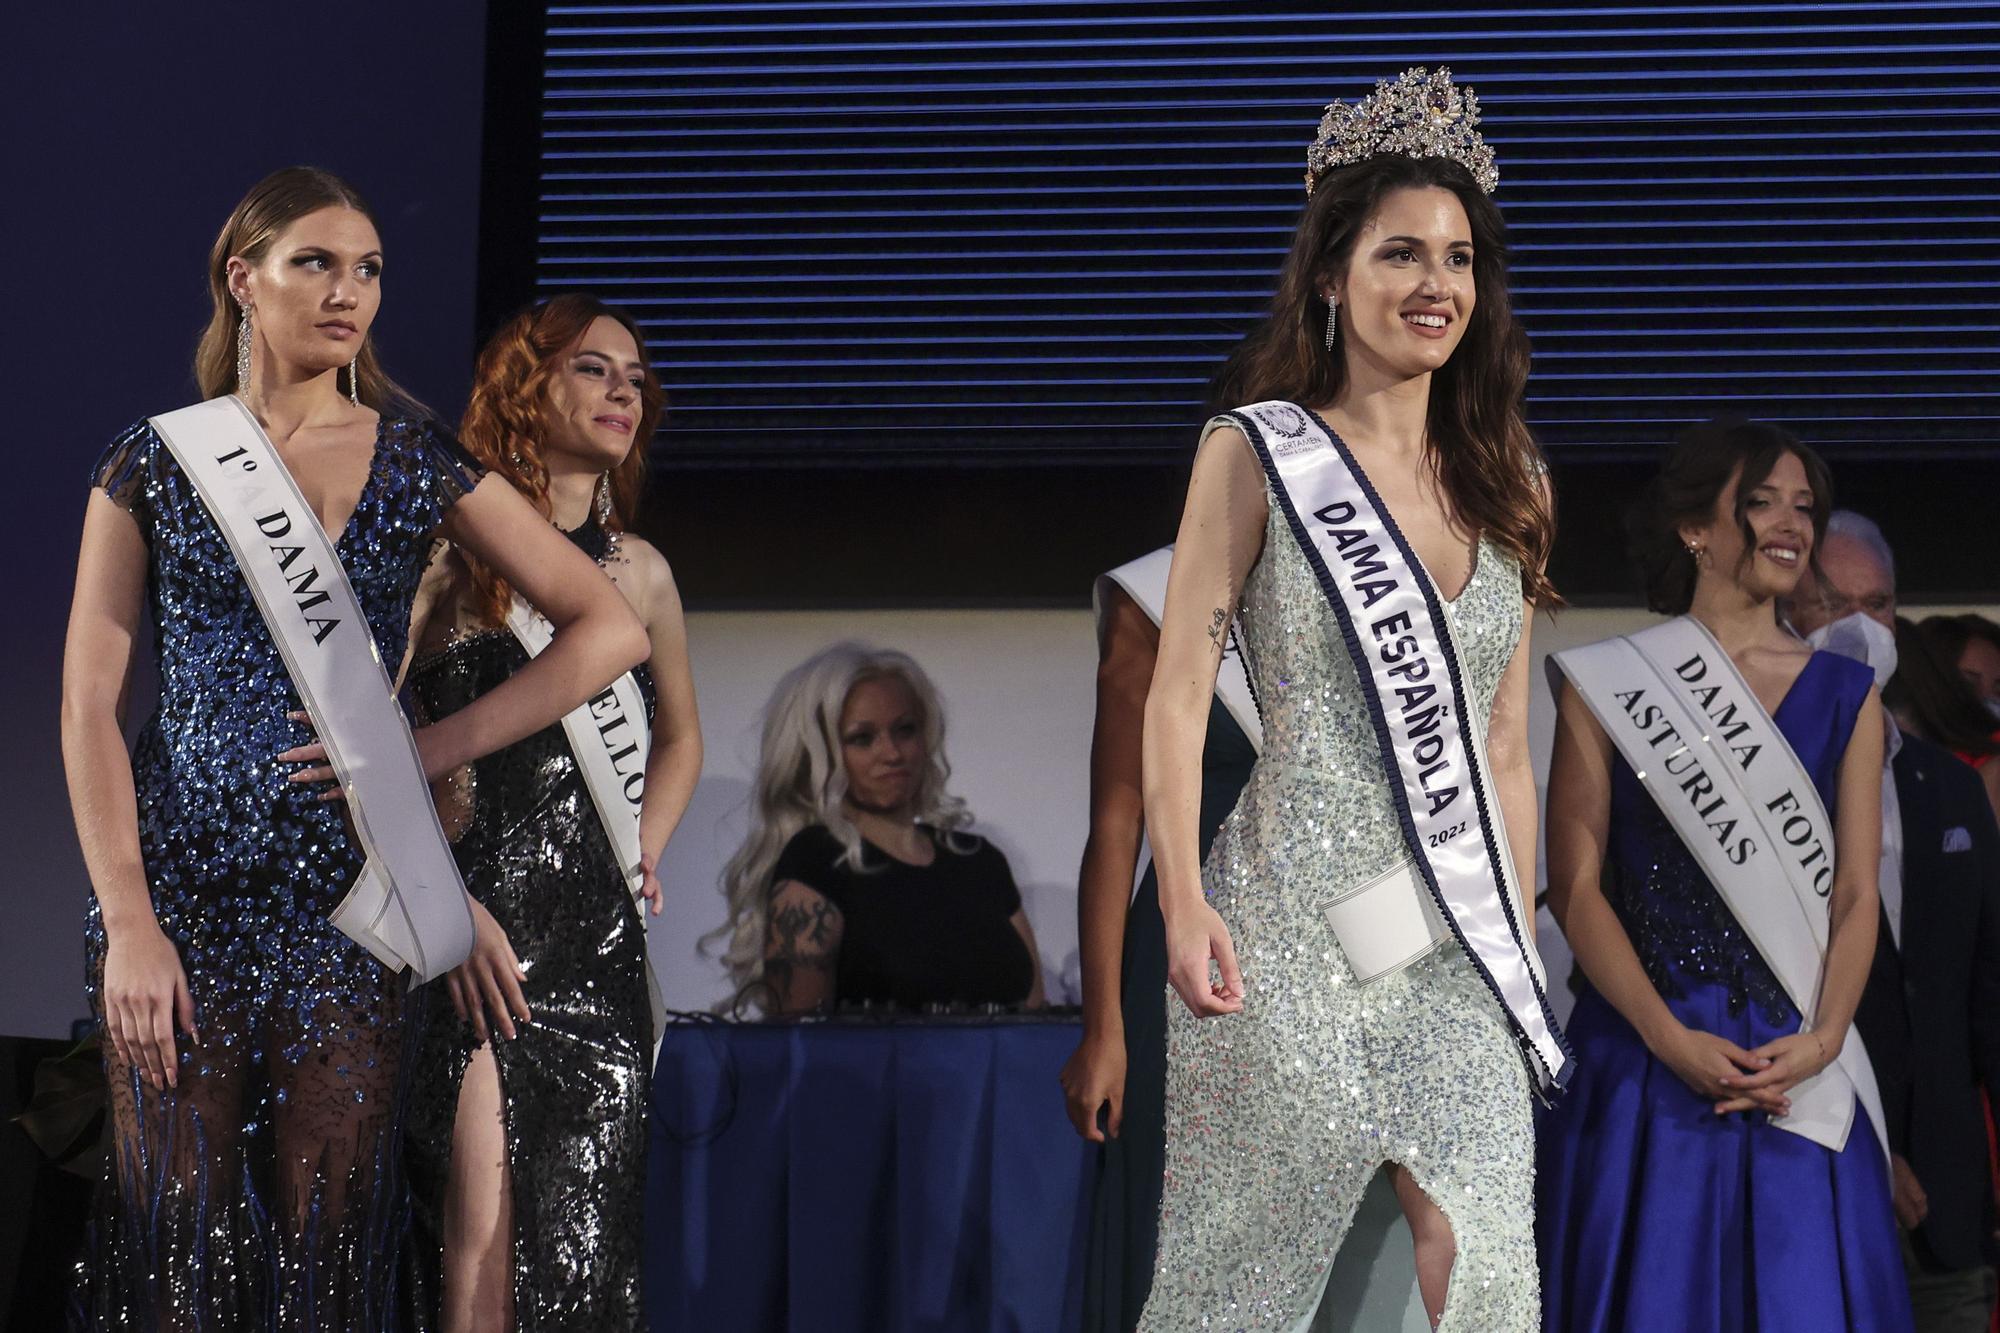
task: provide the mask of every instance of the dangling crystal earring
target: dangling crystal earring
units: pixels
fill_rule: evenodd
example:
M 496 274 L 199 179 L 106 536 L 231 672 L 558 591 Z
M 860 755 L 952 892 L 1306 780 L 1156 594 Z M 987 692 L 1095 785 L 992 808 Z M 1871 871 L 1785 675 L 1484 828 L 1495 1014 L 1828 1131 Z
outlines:
M 596 516 L 599 528 L 605 535 L 605 558 L 609 559 L 617 555 L 620 534 L 611 527 L 613 513 L 610 480 L 608 472 L 601 474 L 596 493 Z
M 349 375 L 348 396 L 352 405 L 359 407 L 358 390 L 358 356 L 350 362 Z
M 236 395 L 247 404 L 249 399 L 251 368 L 251 335 L 252 314 L 248 302 L 240 302 L 239 306 L 241 315 L 236 342 Z
M 1337 321 L 1337 299 L 1328 298 L 1328 313 L 1324 344 L 1327 349 L 1331 350 L 1336 346 L 1338 330 Z

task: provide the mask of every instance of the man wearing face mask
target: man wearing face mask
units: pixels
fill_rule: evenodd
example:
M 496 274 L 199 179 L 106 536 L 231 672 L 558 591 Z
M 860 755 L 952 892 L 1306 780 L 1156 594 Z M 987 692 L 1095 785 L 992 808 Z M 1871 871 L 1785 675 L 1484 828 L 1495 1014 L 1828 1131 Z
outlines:
M 2000 833 L 1978 776 L 1944 749 L 1895 725 L 1889 725 L 1880 883 L 1881 919 L 1872 969 L 1854 1022 L 1876 1067 L 1892 1151 L 1893 1195 L 1918 1333 L 1984 1333 L 1994 1300 L 1994 1212 L 1980 1087 L 2000 1105 Z M 1867 661 L 1885 686 L 1896 671 L 1894 557 L 1875 523 L 1850 511 L 1834 512 L 1815 571 L 1804 575 L 1783 611 L 1793 628 L 1818 647 Z

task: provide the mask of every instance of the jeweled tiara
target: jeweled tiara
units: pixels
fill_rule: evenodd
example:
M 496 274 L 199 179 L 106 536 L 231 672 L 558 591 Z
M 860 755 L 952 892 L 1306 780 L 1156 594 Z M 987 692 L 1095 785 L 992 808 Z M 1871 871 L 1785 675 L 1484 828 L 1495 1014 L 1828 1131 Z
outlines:
M 1442 158 L 1464 165 L 1484 193 L 1493 193 L 1499 178 L 1494 153 L 1478 133 L 1479 109 L 1473 90 L 1454 86 L 1448 68 L 1412 67 L 1395 80 L 1378 80 L 1374 93 L 1353 104 L 1330 103 L 1307 155 L 1306 189 L 1309 195 L 1324 172 L 1386 154 Z

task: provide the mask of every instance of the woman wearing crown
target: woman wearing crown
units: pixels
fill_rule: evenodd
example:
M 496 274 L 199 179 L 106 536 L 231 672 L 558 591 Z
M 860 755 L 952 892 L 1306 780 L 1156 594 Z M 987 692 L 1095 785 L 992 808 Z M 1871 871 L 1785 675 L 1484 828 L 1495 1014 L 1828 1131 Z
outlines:
M 1526 739 L 1529 611 L 1556 598 L 1543 572 L 1553 529 L 1542 464 L 1521 416 L 1528 346 L 1508 307 L 1503 220 L 1487 196 L 1498 181 L 1491 152 L 1476 133 L 1477 102 L 1443 71 L 1412 70 L 1356 105 L 1332 105 L 1308 154 L 1307 199 L 1267 320 L 1238 348 L 1217 384 L 1221 401 L 1247 405 L 1210 421 L 1198 451 L 1173 564 L 1144 731 L 1145 813 L 1158 867 L 1170 979 L 1165 1174 L 1156 1275 L 1141 1327 L 1305 1327 L 1368 1178 L 1389 1162 L 1415 1239 L 1421 1296 L 1437 1327 L 1489 1333 L 1536 1328 L 1540 1311 L 1532 1225 L 1532 1099 L 1567 1079 L 1570 1060 L 1547 1006 L 1524 885 L 1531 882 L 1537 813 Z M 1240 611 L 1244 657 L 1262 714 L 1265 745 L 1205 864 L 1196 858 L 1202 733 L 1228 627 Z

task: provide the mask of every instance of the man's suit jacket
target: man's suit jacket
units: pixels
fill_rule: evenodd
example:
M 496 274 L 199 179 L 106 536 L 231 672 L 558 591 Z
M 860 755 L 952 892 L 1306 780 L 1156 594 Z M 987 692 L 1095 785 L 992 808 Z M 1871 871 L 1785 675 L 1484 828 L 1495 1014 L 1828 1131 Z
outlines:
M 2000 835 L 1978 774 L 1942 748 L 1907 734 L 1893 765 L 1903 827 L 1903 904 L 1900 948 L 1882 919 L 1871 972 L 1855 1021 L 1881 1084 L 1889 1143 L 1909 1164 L 1928 1197 L 1929 1211 L 1918 1235 L 1938 1267 L 1963 1270 L 1986 1261 L 1992 1224 L 1992 1197 L 1980 1089 L 1982 1084 L 2000 1106 Z

